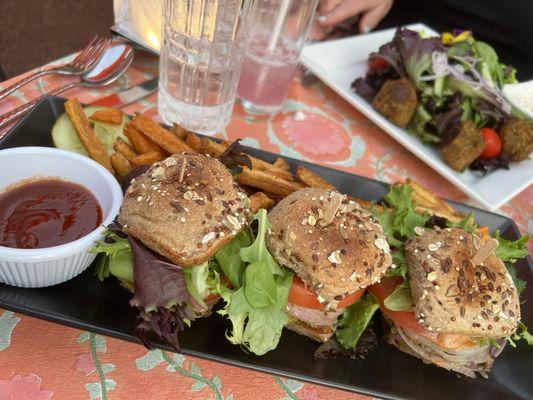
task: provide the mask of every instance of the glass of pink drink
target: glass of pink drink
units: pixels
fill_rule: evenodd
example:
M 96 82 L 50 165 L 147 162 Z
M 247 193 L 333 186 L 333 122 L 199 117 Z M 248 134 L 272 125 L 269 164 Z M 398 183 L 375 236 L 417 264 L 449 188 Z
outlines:
M 314 15 L 318 0 L 264 0 L 256 4 L 249 40 L 247 44 L 238 87 L 237 95 L 246 111 L 253 114 L 270 114 L 278 112 L 282 107 L 287 95 L 289 86 L 293 78 L 302 48 Z

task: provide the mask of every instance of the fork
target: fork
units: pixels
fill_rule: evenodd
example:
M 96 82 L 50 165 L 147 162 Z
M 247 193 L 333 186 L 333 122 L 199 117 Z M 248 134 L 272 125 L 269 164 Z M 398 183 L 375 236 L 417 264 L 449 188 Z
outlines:
M 0 100 L 4 98 L 26 84 L 42 76 L 50 74 L 71 75 L 81 75 L 92 68 L 111 44 L 112 39 L 95 36 L 86 47 L 82 49 L 76 57 L 69 63 L 56 67 L 44 70 L 40 70 L 33 73 L 10 86 L 0 91 Z

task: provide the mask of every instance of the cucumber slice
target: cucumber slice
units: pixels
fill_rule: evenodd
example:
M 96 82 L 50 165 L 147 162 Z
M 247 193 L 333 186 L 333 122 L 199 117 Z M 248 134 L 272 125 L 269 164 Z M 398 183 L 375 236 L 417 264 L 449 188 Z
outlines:
M 67 114 L 65 113 L 58 118 L 51 131 L 52 139 L 55 147 L 61 149 L 71 151 L 82 155 L 89 156 L 77 134 Z M 128 139 L 123 133 L 124 125 L 131 119 L 127 115 L 123 114 L 123 120 L 121 125 L 115 125 L 94 121 L 89 121 L 95 133 L 110 155 L 113 153 L 113 146 L 118 136 L 129 143 Z M 90 106 L 83 109 L 88 118 L 96 111 L 105 108 L 103 107 Z

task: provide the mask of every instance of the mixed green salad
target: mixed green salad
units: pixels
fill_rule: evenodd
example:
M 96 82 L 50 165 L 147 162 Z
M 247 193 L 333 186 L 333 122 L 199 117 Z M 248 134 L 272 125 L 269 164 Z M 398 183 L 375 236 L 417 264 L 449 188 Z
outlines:
M 513 119 L 525 121 L 526 117 L 511 105 L 502 93 L 503 85 L 516 83 L 516 71 L 513 67 L 502 63 L 493 47 L 482 41 L 476 40 L 470 31 L 457 31 L 436 37 L 400 27 L 391 41 L 369 56 L 368 70 L 365 77 L 353 82 L 353 89 L 393 122 L 398 120 L 395 114 L 403 115 L 407 130 L 420 137 L 423 142 L 439 146 L 441 151 L 460 135 L 464 122 L 471 121 L 476 130 L 462 139 L 459 148 L 473 148 L 465 156 L 464 162 L 455 163 L 444 160 L 455 169 L 462 170 L 465 166 L 486 172 L 492 168 L 507 167 L 510 161 L 520 161 L 527 158 L 533 146 L 533 123 L 521 126 L 518 132 L 507 132 L 505 125 Z M 380 93 L 387 83 L 402 79 L 408 83 L 406 91 L 413 87 L 414 96 L 396 100 L 388 93 Z M 522 146 L 528 149 L 517 155 L 516 146 Z M 397 95 L 401 88 L 396 87 Z

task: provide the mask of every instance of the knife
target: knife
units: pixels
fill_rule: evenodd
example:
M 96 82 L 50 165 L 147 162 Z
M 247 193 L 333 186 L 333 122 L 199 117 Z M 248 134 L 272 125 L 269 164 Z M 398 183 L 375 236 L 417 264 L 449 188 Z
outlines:
M 103 97 L 89 104 L 92 106 L 100 106 L 114 108 L 120 108 L 144 98 L 156 91 L 158 87 L 158 78 L 153 78 L 155 79 L 148 80 L 140 84 L 120 92 Z

